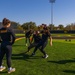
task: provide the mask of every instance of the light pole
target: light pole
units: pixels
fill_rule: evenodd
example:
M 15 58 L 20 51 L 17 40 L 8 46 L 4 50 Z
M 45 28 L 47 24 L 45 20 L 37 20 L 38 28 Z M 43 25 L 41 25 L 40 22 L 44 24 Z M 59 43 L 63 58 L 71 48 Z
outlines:
M 53 24 L 53 3 L 55 3 L 55 0 L 49 0 L 51 4 L 51 27 Z M 51 29 L 52 31 L 52 26 Z

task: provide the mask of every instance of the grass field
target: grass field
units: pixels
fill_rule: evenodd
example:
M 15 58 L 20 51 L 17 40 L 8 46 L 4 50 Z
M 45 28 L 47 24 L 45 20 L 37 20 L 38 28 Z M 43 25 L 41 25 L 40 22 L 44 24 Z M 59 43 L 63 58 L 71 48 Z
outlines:
M 53 36 L 61 37 L 65 36 L 70 37 L 75 36 L 75 34 L 50 34 Z M 16 34 L 16 36 L 25 36 L 25 34 Z
M 63 40 L 53 40 L 53 44 L 52 48 L 50 45 L 49 47 L 49 42 L 46 48 L 45 49 L 45 50 L 49 56 L 47 59 L 43 59 L 42 57 L 42 53 L 38 50 L 36 53 L 36 56 L 32 57 L 30 57 L 31 54 L 33 50 L 33 48 L 30 53 L 26 54 L 24 53 L 27 49 L 27 47 L 25 45 L 25 40 L 23 39 L 16 41 L 14 45 L 13 46 L 12 61 L 12 66 L 16 68 L 16 72 L 9 74 L 12 75 L 75 75 L 75 40 L 71 40 L 71 42 Z M 7 75 L 7 70 L 2 71 L 4 72 L 0 72 L 0 75 Z M 5 59 L 4 57 L 4 64 L 6 67 Z

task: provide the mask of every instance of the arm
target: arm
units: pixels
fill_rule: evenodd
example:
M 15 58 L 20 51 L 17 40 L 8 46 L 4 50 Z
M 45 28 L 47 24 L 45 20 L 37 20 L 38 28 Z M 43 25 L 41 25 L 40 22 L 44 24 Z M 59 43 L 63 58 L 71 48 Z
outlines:
M 50 46 L 52 46 L 52 37 L 50 35 Z
M 50 32 L 48 30 L 48 34 L 50 41 L 50 46 L 52 46 L 52 37 Z
M 32 35 L 30 42 L 32 43 L 34 37 Z
M 0 44 L 2 42 L 1 35 L 0 33 Z
M 15 41 L 16 38 L 14 33 L 11 29 L 11 37 L 12 35 L 11 44 L 13 45 Z
M 2 41 L 0 36 L 0 38 L 0 44 Z

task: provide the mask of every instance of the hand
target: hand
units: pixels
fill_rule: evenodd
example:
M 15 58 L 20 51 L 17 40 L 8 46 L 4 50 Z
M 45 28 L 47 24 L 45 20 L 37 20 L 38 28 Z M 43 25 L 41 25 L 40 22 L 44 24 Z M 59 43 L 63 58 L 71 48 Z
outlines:
M 52 46 L 52 42 L 50 42 L 50 46 Z

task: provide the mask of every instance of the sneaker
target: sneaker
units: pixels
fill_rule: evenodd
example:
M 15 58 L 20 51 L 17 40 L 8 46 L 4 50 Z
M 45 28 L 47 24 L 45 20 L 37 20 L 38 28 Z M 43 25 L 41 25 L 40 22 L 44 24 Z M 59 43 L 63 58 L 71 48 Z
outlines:
M 8 68 L 8 73 L 10 73 L 15 72 L 15 68 Z
M 35 56 L 35 53 L 32 53 L 31 56 Z
M 0 72 L 6 69 L 6 67 L 5 66 L 1 66 L 0 68 Z
M 50 57 L 46 54 L 47 55 L 43 56 L 43 58 L 47 58 Z
M 28 46 L 27 43 L 26 46 Z

